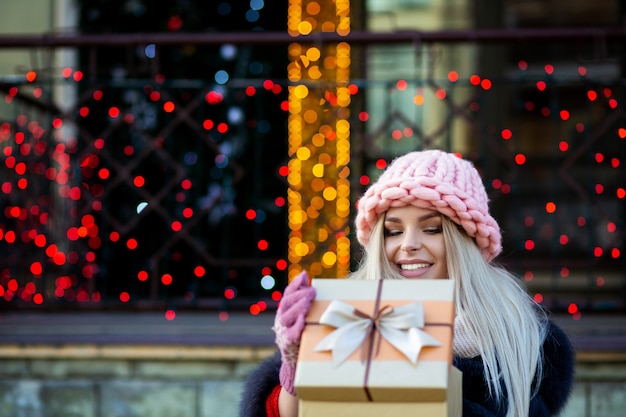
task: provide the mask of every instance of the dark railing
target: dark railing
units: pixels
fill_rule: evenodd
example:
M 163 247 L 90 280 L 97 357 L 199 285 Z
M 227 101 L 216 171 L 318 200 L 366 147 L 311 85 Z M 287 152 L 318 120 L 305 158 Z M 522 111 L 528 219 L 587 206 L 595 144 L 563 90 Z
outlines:
M 225 44 L 244 45 L 285 45 L 292 42 L 309 43 L 326 43 L 347 42 L 353 45 L 366 45 L 412 43 L 464 43 L 473 42 L 482 43 L 493 42 L 498 43 L 574 41 L 612 41 L 626 38 L 626 27 L 578 27 L 574 28 L 564 28 L 468 29 L 423 31 L 413 30 L 401 30 L 388 32 L 352 31 L 344 36 L 331 32 L 320 32 L 308 35 L 292 36 L 286 32 L 222 32 L 200 33 L 157 33 L 89 34 L 57 33 L 41 35 L 0 35 L 0 48 L 42 47 L 46 48 L 108 46 L 108 47 L 152 44 L 167 45 L 221 45 Z

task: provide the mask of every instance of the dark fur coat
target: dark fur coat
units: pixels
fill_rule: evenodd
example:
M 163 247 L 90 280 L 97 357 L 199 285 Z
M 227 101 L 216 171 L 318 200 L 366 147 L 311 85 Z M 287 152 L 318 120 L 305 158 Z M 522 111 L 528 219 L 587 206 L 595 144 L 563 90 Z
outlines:
M 568 338 L 561 329 L 552 323 L 544 345 L 544 373 L 538 393 L 531 401 L 529 417 L 548 417 L 557 415 L 564 407 L 569 397 L 573 383 L 574 365 L 574 351 Z M 506 409 L 493 398 L 489 396 L 486 382 L 483 377 L 482 361 L 479 357 L 470 359 L 454 357 L 454 365 L 463 372 L 463 417 L 502 417 L 506 415 Z M 265 403 L 272 390 L 279 384 L 278 376 L 280 365 L 280 355 L 276 353 L 258 366 L 250 375 L 245 385 L 240 404 L 239 417 L 266 417 Z

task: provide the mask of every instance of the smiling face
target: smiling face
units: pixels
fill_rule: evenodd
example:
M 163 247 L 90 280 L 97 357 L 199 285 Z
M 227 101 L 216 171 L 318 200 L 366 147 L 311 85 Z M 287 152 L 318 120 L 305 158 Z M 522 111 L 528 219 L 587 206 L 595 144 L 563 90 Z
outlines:
M 435 279 L 440 278 L 448 278 L 446 259 L 446 251 L 443 232 L 442 215 L 436 211 L 410 205 L 391 209 L 386 212 L 384 224 L 384 244 L 386 256 L 393 267 L 405 278 Z

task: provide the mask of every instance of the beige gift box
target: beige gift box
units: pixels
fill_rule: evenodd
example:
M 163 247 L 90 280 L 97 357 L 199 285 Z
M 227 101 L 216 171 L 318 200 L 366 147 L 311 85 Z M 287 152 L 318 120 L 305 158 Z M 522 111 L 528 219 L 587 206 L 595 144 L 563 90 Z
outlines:
M 454 280 L 403 280 L 363 281 L 340 279 L 314 279 L 312 283 L 317 293 L 308 315 L 301 342 L 295 382 L 295 386 L 300 402 L 300 416 L 322 415 L 329 413 L 334 416 L 347 415 L 397 415 L 421 413 L 431 416 L 447 416 L 460 415 L 461 393 L 461 376 L 459 371 L 452 367 L 452 343 L 454 315 Z
M 462 374 L 456 367 L 450 367 L 448 388 L 446 392 L 446 400 L 440 401 L 408 402 L 347 402 L 304 400 L 299 400 L 299 417 L 400 417 L 462 417 Z

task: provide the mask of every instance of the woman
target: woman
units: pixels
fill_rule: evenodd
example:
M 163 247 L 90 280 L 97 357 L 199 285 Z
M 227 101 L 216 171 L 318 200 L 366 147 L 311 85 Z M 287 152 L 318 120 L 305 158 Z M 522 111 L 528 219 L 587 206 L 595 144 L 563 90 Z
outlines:
M 479 174 L 471 163 L 452 154 L 436 150 L 409 153 L 396 159 L 359 200 L 356 221 L 357 238 L 364 248 L 364 255 L 358 270 L 349 275 L 350 279 L 455 279 L 456 314 L 453 348 L 455 366 L 463 372 L 463 417 L 540 417 L 557 415 L 563 408 L 569 396 L 573 380 L 574 353 L 567 336 L 547 318 L 546 314 L 531 298 L 515 276 L 491 262 L 501 252 L 501 236 L 498 224 L 489 213 L 487 194 Z M 288 417 L 297 415 L 297 399 L 293 384 L 299 344 L 305 317 L 315 294 L 304 271 L 288 285 L 276 314 L 274 329 L 279 352 L 264 362 L 249 376 L 243 395 L 240 410 L 240 416 L 275 416 Z

